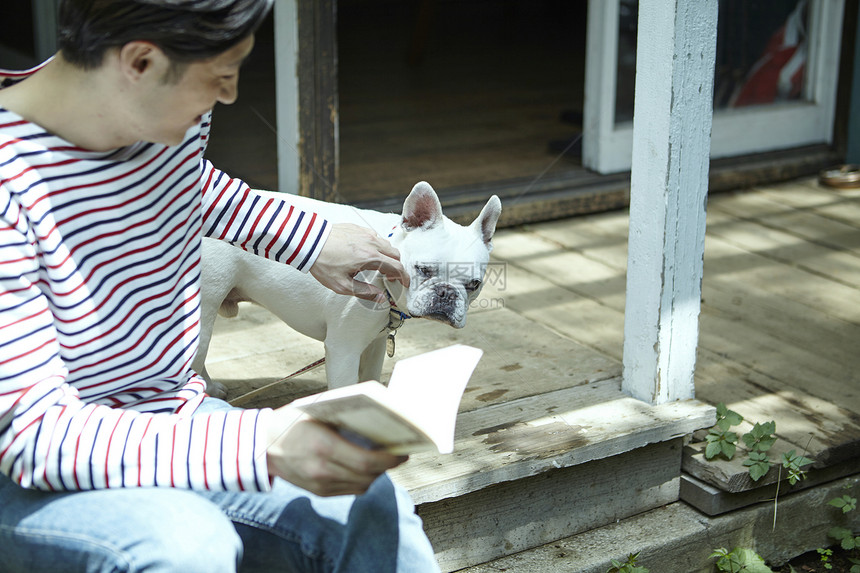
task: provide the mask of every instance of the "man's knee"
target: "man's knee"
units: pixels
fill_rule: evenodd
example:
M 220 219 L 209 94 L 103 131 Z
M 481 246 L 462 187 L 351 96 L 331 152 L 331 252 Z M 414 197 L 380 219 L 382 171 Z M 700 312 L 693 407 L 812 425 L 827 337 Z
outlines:
M 235 572 L 242 557 L 242 542 L 231 521 L 214 504 L 191 492 L 184 492 L 177 506 L 165 519 L 149 529 L 151 534 L 140 541 L 139 551 L 135 551 L 135 570 L 193 573 Z

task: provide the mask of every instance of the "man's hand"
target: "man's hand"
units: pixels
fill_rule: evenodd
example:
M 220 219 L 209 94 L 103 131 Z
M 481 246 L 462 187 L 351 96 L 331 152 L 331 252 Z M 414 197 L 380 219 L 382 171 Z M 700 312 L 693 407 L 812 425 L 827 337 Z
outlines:
M 378 476 L 407 460 L 406 456 L 397 456 L 381 451 L 374 451 L 362 448 L 351 443 L 327 426 L 303 417 L 288 405 L 273 412 L 269 417 L 267 432 L 267 461 L 270 475 L 280 477 L 304 489 L 321 496 L 363 494 Z
M 365 270 L 378 270 L 390 280 L 400 282 L 407 288 L 409 284 L 409 276 L 399 260 L 399 252 L 371 229 L 348 223 L 333 224 L 329 237 L 309 272 L 321 283 L 338 294 L 349 294 L 381 304 L 388 302 L 387 295 L 380 288 L 354 278 L 358 273 Z

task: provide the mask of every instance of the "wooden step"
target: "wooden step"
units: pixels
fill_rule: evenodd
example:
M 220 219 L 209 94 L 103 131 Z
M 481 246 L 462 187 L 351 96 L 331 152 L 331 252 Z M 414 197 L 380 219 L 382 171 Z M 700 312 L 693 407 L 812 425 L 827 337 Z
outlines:
M 853 476 L 787 495 L 780 494 L 774 528 L 775 508 L 773 501 L 758 504 L 742 510 L 711 518 L 682 502 L 673 503 L 584 533 L 548 543 L 540 547 L 465 569 L 460 573 L 497 573 L 501 571 L 520 573 L 606 573 L 612 566 L 612 559 L 624 562 L 630 553 L 639 553 L 637 564 L 655 573 L 714 573 L 716 560 L 709 555 L 717 548 L 747 547 L 754 550 L 775 568 L 796 556 L 831 544 L 833 540 L 827 536 L 829 529 L 837 524 L 857 531 L 860 527 L 860 517 L 851 513 L 844 515 L 836 508 L 827 505 L 828 500 L 856 490 L 860 482 L 860 476 Z
M 678 500 L 680 482 L 680 462 L 683 437 L 715 422 L 714 408 L 691 399 L 653 407 L 626 395 L 620 390 L 620 378 L 616 378 L 528 397 L 459 414 L 454 455 L 418 454 L 392 473 L 394 480 L 410 489 L 443 570 L 454 570 L 527 549 Z
M 782 492 L 794 491 L 860 472 L 860 417 L 837 404 L 791 388 L 773 389 L 753 395 L 745 395 L 744 391 L 754 387 L 725 374 L 721 379 L 724 392 L 736 400 L 728 406 L 739 412 L 745 418 L 742 424 L 732 429 L 739 437 L 752 429 L 754 423 L 771 421 L 774 412 L 780 412 L 780 420 L 776 426 L 777 440 L 769 452 L 773 465 L 767 474 L 757 481 L 750 479 L 748 467 L 743 465 L 749 453 L 740 438 L 736 455 L 730 460 L 719 457 L 709 460 L 704 458 L 705 430 L 695 434 L 695 440 L 686 446 L 683 453 L 683 469 L 687 476 L 681 486 L 681 498 L 711 516 L 740 508 L 775 496 L 777 481 Z M 807 473 L 807 477 L 793 486 L 787 482 L 787 473 L 781 466 L 782 455 L 793 450 L 797 454 L 812 459 L 814 463 L 803 468 Z

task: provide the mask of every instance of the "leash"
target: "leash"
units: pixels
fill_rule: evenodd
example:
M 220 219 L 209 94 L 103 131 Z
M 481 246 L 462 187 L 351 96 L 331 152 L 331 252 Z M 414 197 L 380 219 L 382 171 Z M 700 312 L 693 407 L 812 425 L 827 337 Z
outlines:
M 246 393 L 228 402 L 234 406 L 240 406 L 246 403 L 253 398 L 263 393 L 269 389 L 290 379 L 297 376 L 310 371 L 324 364 L 325 359 L 324 357 L 300 369 L 285 377 L 270 383 L 266 385 Z
M 389 313 L 388 323 L 380 332 L 388 331 L 386 342 L 386 353 L 389 358 L 394 356 L 395 350 L 395 336 L 399 328 L 403 325 L 404 321 L 412 317 L 408 314 L 397 309 L 396 304 L 390 292 L 386 289 L 385 291 L 391 307 Z M 240 406 L 246 403 L 270 389 L 295 377 L 315 369 L 325 363 L 324 357 L 282 378 L 239 396 L 228 402 L 234 406 Z

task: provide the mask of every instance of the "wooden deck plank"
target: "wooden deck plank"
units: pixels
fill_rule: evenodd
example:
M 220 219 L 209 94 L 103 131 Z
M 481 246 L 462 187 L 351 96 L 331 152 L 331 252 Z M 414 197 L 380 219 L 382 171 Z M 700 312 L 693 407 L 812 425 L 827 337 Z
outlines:
M 470 313 L 464 330 L 453 329 L 435 322 L 415 319 L 407 322 L 396 335 L 397 351 L 395 357 L 385 361 L 382 378 L 387 381 L 396 360 L 457 343 L 472 345 L 484 349 L 484 354 L 465 392 L 459 410 L 463 412 L 507 401 L 616 377 L 620 374 L 620 364 L 614 359 L 558 335 L 542 325 L 501 306 L 494 310 Z M 296 333 L 273 318 L 262 308 L 243 304 L 240 313 L 242 320 L 219 319 L 209 369 L 213 378 L 231 387 L 230 398 L 277 380 L 322 356 L 323 344 Z M 257 399 L 254 405 L 278 406 L 299 397 L 325 389 L 325 371 L 321 368 L 278 386 Z M 254 355 L 254 360 L 238 360 L 243 355 Z M 518 348 L 513 355 L 510 348 Z
M 620 375 L 623 332 L 623 313 L 608 307 L 591 298 L 583 296 L 529 272 L 511 263 L 506 266 L 509 288 L 504 293 L 504 302 L 506 308 L 532 320 L 563 336 L 612 358 L 617 363 L 613 370 Z M 522 288 L 518 285 L 528 285 L 528 288 Z
M 763 199 L 767 199 L 780 204 L 811 211 L 828 218 L 856 228 L 860 226 L 860 189 L 834 189 L 823 186 L 814 179 L 806 179 L 786 185 L 765 187 L 754 192 Z
M 532 233 L 523 233 L 516 236 L 514 240 L 504 241 L 499 244 L 494 254 L 500 259 L 518 266 L 533 275 L 538 276 L 573 292 L 599 301 L 605 306 L 623 310 L 624 306 L 626 277 L 622 270 L 608 265 L 583 253 L 568 249 L 555 242 Z
M 843 400 L 854 408 L 860 408 L 860 396 L 850 388 L 860 382 L 860 372 L 845 367 L 857 361 L 847 351 L 843 342 L 837 347 L 820 354 L 813 348 L 805 347 L 802 343 L 793 341 L 792 332 L 772 333 L 735 317 L 720 315 L 716 309 L 706 305 L 701 316 L 700 339 L 701 348 L 713 352 L 715 356 L 724 358 L 744 366 L 751 372 L 763 373 L 785 385 L 800 389 L 808 388 L 810 392 L 823 397 L 833 396 L 835 391 L 843 395 Z M 707 297 L 715 290 L 709 288 Z
M 653 407 L 623 394 L 620 389 L 620 379 L 616 378 L 582 386 L 562 389 L 462 413 L 457 421 L 455 453 L 443 456 L 427 453 L 413 455 L 409 462 L 391 472 L 394 479 L 408 489 L 418 504 L 459 496 L 499 483 L 525 478 L 547 471 L 614 456 L 653 443 L 664 442 L 714 423 L 714 409 L 695 401 L 679 401 Z
M 740 285 L 753 285 L 759 290 L 800 303 L 825 313 L 837 320 L 849 321 L 855 324 L 860 324 L 860 306 L 850 303 L 858 297 L 857 289 L 802 270 L 790 265 L 779 262 L 737 246 L 719 237 L 710 235 L 706 243 L 705 280 L 724 280 L 733 281 Z
M 827 248 L 839 253 L 847 260 L 851 257 L 860 257 L 860 228 L 829 216 L 822 215 L 813 208 L 796 208 L 780 204 L 766 196 L 755 195 L 750 197 L 744 196 L 739 201 L 718 201 L 709 208 L 710 233 L 723 237 L 732 237 L 738 241 L 743 240 L 741 236 L 733 237 L 732 229 L 723 228 L 727 221 L 754 223 L 763 234 L 760 239 L 781 240 L 784 246 L 809 246 L 805 248 Z M 788 236 L 780 238 L 775 235 L 768 237 L 764 235 L 767 231 L 783 233 Z M 840 203 L 838 208 L 845 211 L 849 204 Z M 800 264 L 807 258 L 801 252 Z
M 721 357 L 725 357 L 756 372 L 765 372 L 771 377 L 797 388 L 808 388 L 811 393 L 823 398 L 831 396 L 838 392 L 844 395 L 847 407 L 860 413 L 860 395 L 851 389 L 853 384 L 860 381 L 860 372 L 850 366 L 860 366 L 860 360 L 852 352 L 850 340 L 860 340 L 860 326 L 849 323 L 828 320 L 828 316 L 807 307 L 729 284 L 720 284 L 712 280 L 705 290 L 705 303 L 702 308 L 701 323 L 701 346 Z
M 593 216 L 585 216 L 577 218 L 574 225 L 568 220 L 552 222 L 530 227 L 530 231 L 539 237 L 555 242 L 565 248 L 583 253 L 587 257 L 597 260 L 624 273 L 627 263 L 627 244 L 628 218 L 625 210 Z

